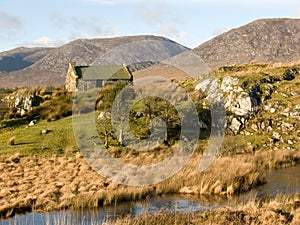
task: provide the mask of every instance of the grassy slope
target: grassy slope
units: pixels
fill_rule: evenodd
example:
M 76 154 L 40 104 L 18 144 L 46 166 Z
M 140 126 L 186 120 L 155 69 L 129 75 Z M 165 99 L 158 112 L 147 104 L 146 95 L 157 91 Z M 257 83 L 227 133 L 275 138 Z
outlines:
M 267 133 L 264 130 L 260 131 L 250 131 L 254 134 L 247 136 L 243 135 L 231 136 L 226 136 L 221 150 L 224 157 L 219 158 L 206 172 L 200 173 L 196 170 L 201 154 L 197 153 L 188 165 L 179 173 L 162 183 L 156 186 L 156 193 L 171 193 L 176 192 L 184 186 L 194 187 L 196 193 L 200 192 L 205 194 L 218 193 L 226 194 L 230 188 L 234 188 L 234 192 L 246 191 L 251 185 L 255 186 L 257 182 L 260 184 L 263 177 L 258 168 L 289 166 L 300 161 L 299 151 L 299 141 L 292 146 L 295 151 L 288 150 L 285 143 L 279 144 L 279 151 L 269 151 L 270 148 L 263 147 L 262 143 L 266 141 L 271 134 Z M 77 149 L 72 127 L 72 117 L 68 117 L 47 123 L 47 119 L 40 121 L 34 126 L 28 127 L 28 120 L 22 119 L 7 120 L 0 122 L 0 155 L 9 155 L 18 152 L 22 155 L 29 156 L 40 156 L 41 160 L 50 155 L 68 155 L 72 156 Z M 129 151 L 124 147 L 120 148 L 116 146 L 112 146 L 110 150 L 113 153 L 121 160 L 127 163 L 132 163 L 138 165 L 146 161 L 150 164 L 158 161 L 166 157 L 173 150 L 164 146 L 159 147 L 150 152 L 143 152 Z M 300 104 L 299 99 L 299 95 L 300 91 L 299 87 L 300 75 L 294 81 L 283 81 L 275 84 L 276 90 L 269 101 L 277 101 L 281 104 L 286 104 L 291 107 Z M 281 75 L 285 69 L 273 67 L 261 67 L 244 66 L 252 70 L 243 68 L 244 71 L 218 72 L 217 76 L 234 75 L 239 76 L 243 81 L 251 78 L 249 74 L 260 76 L 263 72 L 273 75 Z M 262 110 L 258 115 L 249 122 L 249 125 L 259 119 L 264 120 L 270 116 L 282 120 L 297 123 L 297 129 L 299 129 L 299 121 L 281 116 L 277 110 L 273 115 Z M 99 109 L 104 111 L 109 110 L 109 105 L 106 98 L 110 96 L 104 95 L 99 100 Z M 254 154 L 237 154 L 240 153 L 246 153 L 245 149 L 250 141 L 252 144 L 260 146 Z M 193 89 L 194 84 L 192 80 L 183 84 L 191 94 L 197 96 Z M 117 198 L 118 194 L 124 196 L 123 185 L 116 189 L 117 194 L 111 194 L 110 199 Z M 281 93 L 295 91 L 298 95 L 285 97 Z M 7 145 L 7 140 L 14 135 L 15 139 L 15 145 Z M 287 134 L 291 138 L 297 138 L 297 131 L 292 131 Z M 42 129 L 47 129 L 51 131 L 47 134 L 42 136 L 40 133 Z M 133 190 L 128 192 L 128 196 L 135 195 L 139 190 Z M 200 146 L 205 146 L 206 139 L 200 141 Z M 85 203 L 90 200 L 85 196 L 84 201 Z M 90 197 L 95 200 L 95 194 Z M 113 91 L 111 97 L 116 96 Z M 241 179 L 246 181 L 240 184 Z
M 41 121 L 36 125 L 31 127 L 27 127 L 28 121 L 21 119 L 8 120 L 0 122 L 0 154 L 10 154 L 16 152 L 26 155 L 47 154 L 63 154 L 67 150 L 76 150 L 76 142 L 72 130 L 72 120 L 70 116 L 66 118 L 57 120 L 52 122 Z M 298 140 L 299 121 L 295 118 L 284 116 L 280 114 L 285 108 L 292 108 L 300 104 L 300 76 L 298 75 L 293 81 L 280 81 L 273 84 L 275 90 L 272 95 L 264 104 L 277 104 L 282 108 L 274 113 L 262 110 L 253 118 L 249 121 L 245 130 L 251 133 L 251 135 L 246 135 L 240 134 L 236 136 L 226 136 L 220 151 L 220 155 L 228 155 L 247 152 L 249 142 L 252 146 L 256 146 L 256 150 L 270 150 L 270 148 L 263 145 L 268 142 L 273 133 L 262 129 L 257 131 L 251 130 L 251 124 L 270 119 L 297 125 L 294 131 L 289 131 L 283 135 L 285 140 L 291 139 L 296 141 L 292 147 L 294 149 L 300 149 L 300 144 Z M 238 76 L 241 84 L 246 81 L 253 84 L 265 77 L 271 76 L 281 78 L 285 70 L 292 67 L 291 65 L 279 65 L 250 64 L 230 67 L 220 70 L 213 71 L 215 76 L 221 78 L 225 76 Z M 66 108 L 72 108 L 66 104 L 73 104 L 70 100 L 70 96 L 66 96 L 66 102 L 62 99 L 66 95 L 61 95 L 59 91 L 54 92 L 52 100 L 42 104 L 51 106 L 51 111 L 49 107 L 41 109 L 43 113 L 47 112 L 45 118 L 49 115 L 60 111 L 59 103 L 66 105 Z M 108 86 L 99 96 L 97 106 L 101 111 L 109 111 L 111 107 L 109 103 L 113 100 L 117 92 L 122 86 L 115 88 Z M 195 81 L 189 80 L 181 84 L 184 89 L 188 91 L 194 101 L 198 102 L 202 101 L 202 97 L 194 91 Z M 144 121 L 140 118 L 138 122 L 144 126 L 135 126 L 133 123 L 133 130 L 139 130 L 145 134 L 145 126 L 148 122 Z M 15 136 L 16 145 L 12 146 L 8 146 L 6 142 L 11 136 Z M 47 129 L 51 131 L 48 135 L 40 135 L 41 129 Z M 290 146 L 286 143 L 278 143 L 281 150 Z M 200 146 L 205 145 L 206 141 L 204 136 L 200 142 Z M 201 110 L 200 104 L 196 103 L 197 110 Z M 274 126 L 274 131 L 283 132 Z M 141 111 L 138 109 L 132 109 L 136 112 Z M 115 145 L 118 143 L 110 138 Z M 297 95 L 290 95 L 293 91 Z M 300 69 L 300 64 L 295 66 Z
M 29 126 L 26 124 L 26 120 L 19 119 L 7 121 L 2 121 L 0 125 L 8 127 L 0 129 L 0 154 L 12 154 L 18 152 L 22 155 L 39 155 L 43 156 L 46 155 L 70 153 L 77 149 L 75 140 L 72 128 L 72 117 L 68 117 L 63 119 L 51 122 L 42 121 L 33 126 Z M 15 137 L 15 145 L 7 145 L 7 140 L 11 137 Z M 41 130 L 47 129 L 51 132 L 45 135 L 41 135 Z

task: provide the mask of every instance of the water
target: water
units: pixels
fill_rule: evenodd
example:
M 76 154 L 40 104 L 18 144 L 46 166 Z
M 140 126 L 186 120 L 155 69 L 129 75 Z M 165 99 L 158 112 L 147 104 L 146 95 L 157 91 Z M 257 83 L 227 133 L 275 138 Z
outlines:
M 297 192 L 300 192 L 300 166 L 296 166 L 296 167 L 285 168 L 281 169 L 273 169 L 268 171 L 267 174 L 267 184 L 259 188 L 259 195 L 263 195 L 274 196 L 278 194 L 293 194 Z
M 42 224 L 57 225 L 65 225 L 69 224 L 84 225 L 97 225 L 112 220 L 117 217 L 134 216 L 147 212 L 151 213 L 158 210 L 168 210 L 180 212 L 191 212 L 201 210 L 213 209 L 225 205 L 236 204 L 236 202 L 244 202 L 250 199 L 256 198 L 260 198 L 264 196 L 274 196 L 278 194 L 293 194 L 300 191 L 300 166 L 287 168 L 277 170 L 273 169 L 267 172 L 267 179 L 268 183 L 248 193 L 228 199 L 220 196 L 208 196 L 182 195 L 166 195 L 153 197 L 148 200 L 122 203 L 115 206 L 102 207 L 97 209 L 89 210 L 84 209 L 80 210 L 56 211 L 48 213 L 40 213 L 34 212 L 22 215 L 17 215 L 10 219 L 4 220 L 0 220 L 0 225 L 38 225 Z

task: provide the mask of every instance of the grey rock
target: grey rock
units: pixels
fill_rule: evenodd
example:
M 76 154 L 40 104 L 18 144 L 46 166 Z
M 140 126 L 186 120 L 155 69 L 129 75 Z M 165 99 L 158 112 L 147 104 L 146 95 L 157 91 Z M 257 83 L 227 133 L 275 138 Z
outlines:
M 294 125 L 286 122 L 282 122 L 281 126 L 282 130 L 287 131 L 293 131 L 294 129 Z
M 273 138 L 277 139 L 278 140 L 282 140 L 282 138 L 281 134 L 277 132 L 273 132 Z
M 267 132 L 269 132 L 273 131 L 273 128 L 270 126 L 267 127 Z
M 36 123 L 36 121 L 29 121 L 31 122 L 27 125 L 30 126 L 34 126 Z
M 230 97 L 231 99 L 225 103 L 225 107 L 227 106 L 228 109 L 233 113 L 240 116 L 246 116 L 248 115 L 256 112 L 258 104 L 256 99 L 252 97 L 246 92 L 242 92 L 235 98 L 237 99 L 232 98 L 232 94 Z
M 17 97 L 15 101 L 15 103 L 14 107 L 16 108 L 21 106 L 23 102 L 23 97 Z
M 258 129 L 258 126 L 257 125 L 253 123 L 251 126 L 251 128 L 255 131 L 259 130 Z
M 42 130 L 41 131 L 41 135 L 45 135 L 49 133 L 49 130 L 48 129 L 44 129 Z
M 297 69 L 295 68 L 291 68 L 293 69 L 289 69 L 284 72 L 283 77 L 284 80 L 288 80 L 289 81 L 295 79 L 295 76 L 299 73 Z
M 224 92 L 229 92 L 235 90 L 237 85 L 238 85 L 239 79 L 235 77 L 228 76 L 224 78 L 221 85 L 221 90 Z
M 238 134 L 239 133 L 242 126 L 242 124 L 238 119 L 234 117 L 232 120 L 230 125 L 229 128 L 234 134 Z
M 34 95 L 31 95 L 27 97 L 24 100 L 24 104 L 23 108 L 26 110 L 30 110 L 33 108 L 31 107 L 38 106 L 39 106 L 40 102 L 40 98 Z

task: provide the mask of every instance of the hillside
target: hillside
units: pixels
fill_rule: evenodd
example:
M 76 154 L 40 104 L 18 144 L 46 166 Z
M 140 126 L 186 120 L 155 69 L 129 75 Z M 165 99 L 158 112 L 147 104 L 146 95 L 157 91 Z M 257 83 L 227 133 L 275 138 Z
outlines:
M 189 49 L 169 39 L 157 36 L 145 35 L 141 36 L 133 36 L 112 38 L 84 39 L 75 40 L 58 48 L 20 48 L 5 52 L 0 53 L 0 87 L 44 86 L 60 86 L 64 84 L 68 63 L 73 60 L 79 65 L 91 65 L 95 60 L 116 47 L 133 42 L 154 40 L 159 41 L 155 45 L 147 48 L 146 44 L 141 48 L 130 49 L 130 53 L 141 60 L 145 59 L 146 63 L 142 64 L 135 64 L 131 69 L 134 71 L 146 68 L 154 64 L 147 61 L 147 56 L 157 56 L 170 57 Z M 194 49 L 195 53 L 199 55 L 211 68 L 217 68 L 226 65 L 241 64 L 255 62 L 259 63 L 296 62 L 300 60 L 300 19 L 261 19 L 222 34 L 202 44 Z M 140 72 L 136 73 L 136 77 L 142 77 L 158 73 L 163 71 L 164 76 L 174 78 L 172 70 L 160 65 L 156 65 Z M 125 55 L 121 50 L 113 56 L 108 58 L 109 63 Z
M 233 29 L 216 37 L 209 41 L 202 44 L 194 49 L 193 50 L 210 68 L 214 69 L 223 66 L 249 63 L 253 62 L 260 63 L 271 63 L 282 62 L 280 63 L 296 62 L 300 61 L 300 19 L 261 19 L 236 29 Z M 169 66 L 157 64 L 135 72 L 134 75 L 137 78 L 141 78 L 158 74 L 164 77 L 181 81 L 187 77 L 187 75 Z
M 15 69 L 11 69 L 12 72 L 0 76 L 0 87 L 45 86 L 51 85 L 58 86 L 64 85 L 65 77 L 69 62 L 74 61 L 79 65 L 90 65 L 98 58 L 113 48 L 132 42 L 157 40 L 157 43 L 145 52 L 142 52 L 141 58 L 142 56 L 147 54 L 152 55 L 165 55 L 165 57 L 170 57 L 188 49 L 187 48 L 166 38 L 153 36 L 132 36 L 128 37 L 106 38 L 86 40 L 88 39 L 80 39 L 72 42 L 50 51 L 43 57 L 36 61 L 28 63 L 26 67 L 20 70 Z M 131 53 L 140 53 L 138 48 L 134 49 L 131 49 Z M 0 61 L 0 66 L 3 62 L 3 57 Z M 31 50 L 35 52 L 35 49 Z
M 214 38 L 202 44 L 193 50 L 212 68 L 214 68 L 226 65 L 241 64 L 253 62 L 264 63 L 288 62 L 299 61 L 300 59 L 300 19 L 261 19 L 248 24 L 237 29 L 233 29 Z
M 20 70 L 33 64 L 52 52 L 53 52 L 54 48 L 27 48 L 21 47 L 9 51 L 1 52 L 0 55 L 0 77 L 7 75 L 5 74 L 7 73 Z
M 160 183 L 149 186 L 136 187 L 114 183 L 96 173 L 78 151 L 84 154 L 78 143 L 81 139 L 91 144 L 107 141 L 107 150 L 116 160 L 138 167 L 152 165 L 165 161 L 173 154 L 178 143 L 178 135 L 181 130 L 180 121 L 189 121 L 166 102 L 158 97 L 148 98 L 135 102 L 129 115 L 131 132 L 141 141 L 160 130 L 160 126 L 149 127 L 150 118 L 156 115 L 167 123 L 167 134 L 161 142 L 154 142 L 155 146 L 151 151 L 142 148 L 132 149 L 121 144 L 112 126 L 112 104 L 123 85 L 108 84 L 100 91 L 96 104 L 96 126 L 98 135 L 76 136 L 73 129 L 74 121 L 72 116 L 73 94 L 61 88 L 40 88 L 22 89 L 9 93 L 3 93 L 3 104 L 7 105 L 8 111 L 3 115 L 5 120 L 0 120 L 0 166 L 3 172 L 0 184 L 0 218 L 13 216 L 15 212 L 19 213 L 34 210 L 46 211 L 82 207 L 92 208 L 108 204 L 114 204 L 133 199 L 142 199 L 150 195 L 159 195 L 173 193 L 195 194 L 199 196 L 218 197 L 222 198 L 248 191 L 265 182 L 265 169 L 293 166 L 300 163 L 300 139 L 299 134 L 300 120 L 300 64 L 248 64 L 223 67 L 211 72 L 218 81 L 210 83 L 218 85 L 223 94 L 227 116 L 226 133 L 214 163 L 204 171 L 200 172 L 197 168 L 211 137 L 212 129 L 211 111 L 208 102 L 215 92 L 214 86 L 205 85 L 207 81 L 190 79 L 180 83 L 181 87 L 189 94 L 197 110 L 201 129 L 198 143 L 192 158 L 180 172 Z M 79 99 L 84 103 L 81 109 L 82 115 L 89 115 L 89 94 Z M 262 210 L 260 200 L 258 206 L 258 210 Z M 249 196 L 255 199 L 254 192 Z M 165 87 L 173 93 L 172 89 Z

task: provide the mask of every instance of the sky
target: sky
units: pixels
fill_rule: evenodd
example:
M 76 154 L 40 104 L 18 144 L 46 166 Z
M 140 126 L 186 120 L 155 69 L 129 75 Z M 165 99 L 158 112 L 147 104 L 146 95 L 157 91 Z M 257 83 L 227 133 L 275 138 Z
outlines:
M 83 38 L 96 38 L 139 35 L 157 35 L 167 37 L 188 47 L 193 48 L 206 41 L 228 30 L 239 27 L 258 19 L 267 18 L 300 18 L 300 0 L 179 0 L 175 1 L 170 0 L 54 0 L 1 0 L 0 7 L 0 52 L 23 46 L 28 47 L 57 47 L 76 39 Z

